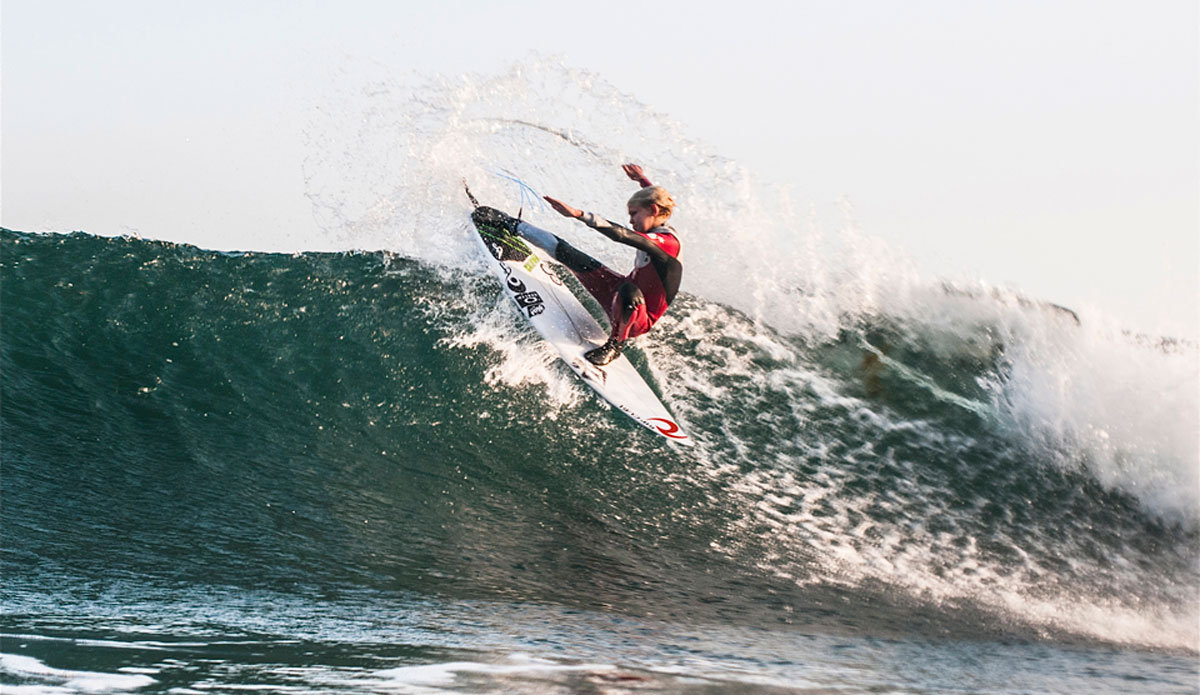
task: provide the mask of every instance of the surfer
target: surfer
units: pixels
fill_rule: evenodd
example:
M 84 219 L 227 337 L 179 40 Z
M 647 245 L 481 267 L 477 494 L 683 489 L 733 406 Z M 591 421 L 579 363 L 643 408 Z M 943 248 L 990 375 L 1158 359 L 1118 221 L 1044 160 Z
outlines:
M 593 365 L 604 366 L 621 355 L 627 339 L 647 333 L 665 312 L 677 293 L 682 274 L 682 263 L 678 260 L 680 244 L 673 228 L 667 225 L 676 203 L 664 188 L 652 184 L 638 164 L 627 164 L 622 167 L 628 177 L 642 186 L 628 201 L 629 229 L 545 195 L 545 199 L 559 214 L 579 220 L 614 241 L 638 249 L 634 268 L 628 275 L 621 275 L 556 237 L 551 239 L 531 239 L 550 252 L 574 274 L 588 291 L 604 308 L 612 326 L 609 338 L 603 345 L 584 354 Z

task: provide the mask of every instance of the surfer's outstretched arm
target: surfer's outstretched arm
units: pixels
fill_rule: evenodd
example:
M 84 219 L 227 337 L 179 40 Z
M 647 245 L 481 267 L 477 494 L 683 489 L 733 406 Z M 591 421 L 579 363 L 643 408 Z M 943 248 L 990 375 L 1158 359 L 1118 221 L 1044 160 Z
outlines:
M 544 198 L 559 214 L 579 220 L 612 240 L 632 247 L 647 254 L 668 291 L 669 297 L 673 298 L 681 277 L 682 266 L 678 260 L 645 236 L 591 213 L 587 213 L 548 196 Z
M 682 263 L 645 235 L 640 234 L 592 213 L 582 213 L 578 220 L 612 240 L 644 252 L 650 259 L 662 282 L 668 297 L 668 302 L 673 300 L 680 283 L 682 274 Z
M 612 222 L 593 213 L 588 213 L 545 195 L 545 200 L 550 203 L 552 207 L 562 215 L 579 220 L 590 227 L 603 234 L 614 241 L 631 246 L 650 255 L 652 259 L 660 257 L 671 258 L 663 250 L 643 236 Z
M 550 204 L 555 211 L 564 216 L 578 219 L 584 214 L 582 210 L 575 208 L 549 196 L 544 196 L 544 200 Z

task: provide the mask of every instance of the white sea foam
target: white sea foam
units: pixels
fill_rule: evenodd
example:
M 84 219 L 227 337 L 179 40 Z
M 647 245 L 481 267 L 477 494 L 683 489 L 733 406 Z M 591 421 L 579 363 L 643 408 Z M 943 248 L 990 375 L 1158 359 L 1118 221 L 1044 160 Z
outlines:
M 1006 381 L 996 387 L 997 402 L 1014 431 L 1024 432 L 1042 452 L 1051 452 L 1060 464 L 1086 467 L 1105 487 L 1118 489 L 1137 497 L 1147 509 L 1169 520 L 1194 525 L 1200 522 L 1200 414 L 1196 390 L 1200 382 L 1200 361 L 1196 345 L 1150 340 L 1123 332 L 1103 317 L 1085 315 L 1083 325 L 1062 330 L 1045 330 L 1015 341 L 1008 351 L 1011 369 Z
M 452 348 L 473 348 L 485 344 L 500 360 L 486 371 L 485 378 L 489 384 L 516 387 L 528 385 L 543 385 L 550 404 L 556 409 L 577 405 L 582 392 L 574 378 L 557 365 L 558 355 L 551 347 L 528 330 L 526 324 L 511 310 L 510 301 L 506 296 L 489 290 L 494 288 L 489 282 L 484 289 L 469 298 L 469 315 L 463 324 L 453 327 L 452 335 L 442 341 L 444 346 Z
M 156 683 L 155 679 L 143 674 L 115 673 L 69 670 L 53 668 L 32 657 L 21 655 L 0 653 L 0 670 L 24 680 L 40 681 L 16 686 L 5 685 L 4 692 L 23 693 L 102 693 L 125 692 L 147 687 Z
M 447 687 L 456 685 L 464 677 L 481 676 L 493 683 L 508 678 L 528 679 L 540 675 L 554 675 L 570 673 L 605 674 L 616 671 L 614 666 L 605 664 L 569 664 L 559 663 L 518 653 L 509 655 L 506 663 L 463 662 L 449 662 L 400 667 L 373 673 L 373 680 L 381 681 L 381 686 L 407 693 L 433 693 L 446 692 Z
M 1099 557 L 1094 545 L 1115 543 L 1103 531 L 1066 518 L 1049 530 L 1044 508 L 1030 517 L 1009 506 L 1033 503 L 1004 490 L 976 489 L 977 500 L 964 500 L 954 477 L 972 477 L 978 472 L 958 463 L 940 480 L 880 442 L 899 438 L 940 458 L 979 446 L 970 433 L 958 433 L 937 422 L 908 419 L 877 402 L 847 393 L 853 386 L 809 362 L 805 345 L 711 303 L 674 314 L 665 330 L 682 335 L 690 347 L 689 360 L 658 359 L 675 404 L 689 420 L 708 425 L 709 443 L 703 472 L 745 512 L 715 548 L 731 557 L 755 563 L 761 571 L 803 584 L 884 585 L 931 604 L 969 604 L 1044 629 L 1163 648 L 1200 649 L 1194 575 L 1187 567 L 1188 548 L 1162 548 L 1163 559 L 1147 555 L 1146 550 L 1113 545 Z M 1060 339 L 1064 332 L 1046 323 L 1068 321 L 1066 342 L 1087 338 L 1069 316 L 1012 299 L 977 306 L 977 300 L 940 292 L 921 301 L 945 304 L 937 320 L 906 319 L 904 340 L 924 346 L 941 360 L 967 354 L 990 358 L 997 342 L 1037 346 L 1036 329 Z M 936 384 L 919 384 L 940 399 L 970 412 L 998 435 L 1035 430 L 1038 424 L 1015 421 L 1023 406 L 1005 402 L 1007 385 L 997 373 L 994 393 L 981 388 L 979 401 L 941 392 Z M 1019 454 L 1012 464 L 1035 476 L 1038 462 L 1091 469 L 1105 462 L 1086 458 L 1081 447 L 1060 440 L 1027 442 L 1013 434 L 1008 445 Z M 1135 496 L 1150 511 L 1172 519 L 1173 508 L 1149 496 Z M 980 525 L 983 508 L 992 503 L 1010 521 Z M 846 423 L 831 429 L 813 426 L 832 417 Z M 1003 482 L 1003 465 L 990 474 Z M 1185 503 L 1192 490 L 1177 491 Z M 1036 367 L 1052 373 L 1056 363 Z M 777 436 L 764 439 L 762 426 Z M 710 410 L 720 403 L 722 418 Z M 660 343 L 651 352 L 668 350 Z

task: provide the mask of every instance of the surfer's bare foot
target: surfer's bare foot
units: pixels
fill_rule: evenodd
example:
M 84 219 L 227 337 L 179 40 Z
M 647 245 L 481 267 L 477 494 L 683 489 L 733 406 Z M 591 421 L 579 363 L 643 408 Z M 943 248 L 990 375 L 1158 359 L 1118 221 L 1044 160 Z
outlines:
M 598 366 L 603 366 L 610 363 L 622 354 L 624 345 L 624 341 L 618 341 L 610 337 L 604 344 L 585 353 L 585 358 L 590 362 Z

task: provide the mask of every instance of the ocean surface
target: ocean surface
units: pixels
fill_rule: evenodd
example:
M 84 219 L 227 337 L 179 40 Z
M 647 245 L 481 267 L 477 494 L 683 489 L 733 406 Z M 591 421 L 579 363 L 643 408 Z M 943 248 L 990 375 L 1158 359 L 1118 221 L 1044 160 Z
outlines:
M 314 121 L 304 174 L 323 237 L 298 240 L 279 230 L 246 230 L 241 248 L 219 248 L 163 230 L 141 237 L 0 230 L 0 687 L 6 693 L 1196 693 L 1200 687 L 1200 464 L 1197 437 L 1198 345 L 1183 337 L 1133 334 L 1101 315 L 1057 306 L 979 281 L 928 278 L 847 220 L 816 219 L 612 88 L 561 68 L 529 66 L 505 75 L 347 93 L 332 118 L 355 126 L 335 141 Z M 628 157 L 677 194 L 686 275 L 680 296 L 653 333 L 635 342 L 631 357 L 698 445 L 678 449 L 604 404 L 538 341 L 473 251 L 463 175 L 482 200 L 548 227 L 619 268 L 632 259 L 539 208 L 528 186 L 616 216 L 630 191 L 617 166 Z

